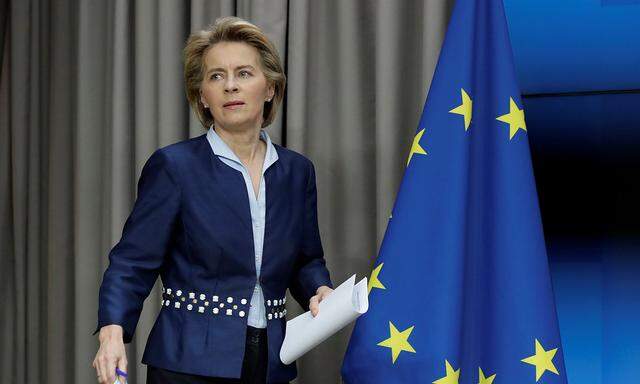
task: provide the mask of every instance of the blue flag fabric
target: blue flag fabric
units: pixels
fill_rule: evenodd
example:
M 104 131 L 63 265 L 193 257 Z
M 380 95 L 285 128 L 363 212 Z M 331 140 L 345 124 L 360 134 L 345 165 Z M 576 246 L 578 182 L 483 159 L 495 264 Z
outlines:
M 524 117 L 502 0 L 457 0 L 426 103 L 410 151 L 405 172 L 379 254 L 369 281 L 370 310 L 356 322 L 342 367 L 343 380 L 348 384 L 431 383 L 442 384 L 567 383 Z

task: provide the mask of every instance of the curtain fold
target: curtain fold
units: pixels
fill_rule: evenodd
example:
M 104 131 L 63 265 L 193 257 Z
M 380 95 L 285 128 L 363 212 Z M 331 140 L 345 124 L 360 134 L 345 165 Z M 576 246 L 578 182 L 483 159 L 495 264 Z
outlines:
M 258 24 L 273 40 L 283 60 L 288 79 L 286 97 L 277 118 L 268 129 L 274 141 L 309 156 L 316 165 L 320 227 L 328 265 L 336 285 L 354 273 L 368 275 L 383 236 L 446 27 L 453 0 L 362 1 L 260 0 L 135 0 L 1 0 L 0 7 L 0 267 L 3 273 L 0 285 L 0 379 L 4 383 L 80 383 L 97 382 L 91 365 L 99 344 L 91 334 L 96 324 L 98 288 L 108 261 L 108 251 L 118 240 L 135 198 L 137 180 L 145 161 L 156 148 L 205 133 L 186 102 L 183 84 L 181 51 L 190 32 L 204 28 L 220 16 L 237 15 Z M 298 361 L 300 384 L 338 383 L 341 362 L 351 330 L 350 326 Z M 131 382 L 145 383 L 146 369 L 140 363 L 146 339 L 159 309 L 159 283 L 155 286 L 144 307 L 133 343 L 126 346 Z M 292 314 L 301 312 L 295 303 L 291 305 Z
M 14 292 L 15 283 L 13 241 L 14 237 L 13 224 L 11 174 L 12 165 L 11 160 L 11 134 L 9 130 L 10 122 L 9 116 L 10 104 L 10 91 L 8 85 L 9 73 L 8 52 L 10 48 L 6 41 L 8 35 L 3 34 L 2 51 L 1 57 L 6 59 L 0 62 L 0 271 L 4 272 L 5 278 L 0 280 L 0 302 L 4 309 L 3 314 L 0 318 L 0 353 L 2 357 L 0 361 L 0 381 L 10 383 L 14 376 L 14 371 L 9 364 L 13 361 L 10 357 L 14 350 L 15 297 Z M 2 24 L 3 31 L 6 24 Z
M 40 325 L 44 329 L 42 350 L 46 352 L 41 363 L 45 368 L 41 377 L 24 383 L 49 382 L 54 383 L 75 382 L 76 372 L 83 372 L 87 370 L 86 366 L 77 366 L 73 357 L 79 353 L 74 350 L 76 336 L 74 323 L 76 310 L 86 311 L 75 307 L 76 286 L 75 282 L 74 251 L 76 235 L 74 231 L 75 213 L 74 192 L 75 172 L 76 121 L 77 101 L 77 22 L 79 15 L 77 4 L 71 1 L 50 3 L 48 17 L 50 25 L 48 29 L 49 65 L 41 65 L 41 70 L 49 74 L 48 91 L 40 91 L 47 99 L 48 113 L 43 118 L 43 131 L 49 135 L 45 145 L 46 160 L 45 176 L 40 187 L 45 191 L 47 206 L 45 214 L 47 239 L 44 252 L 46 274 L 46 317 Z M 19 356 L 2 355 L 3 366 L 10 367 L 18 363 Z M 95 292 L 95 280 L 81 290 Z M 12 129 L 19 130 L 23 124 L 19 121 L 13 121 Z M 12 86 L 20 86 L 11 79 Z M 95 276 L 99 272 L 87 271 Z M 9 383 L 22 383 L 10 379 Z

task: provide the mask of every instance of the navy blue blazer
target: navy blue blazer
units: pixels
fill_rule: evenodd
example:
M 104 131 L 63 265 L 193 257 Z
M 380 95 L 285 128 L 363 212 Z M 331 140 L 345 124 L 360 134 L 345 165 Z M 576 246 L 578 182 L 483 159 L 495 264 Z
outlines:
M 142 359 L 143 363 L 179 372 L 218 377 L 239 378 L 242 370 L 249 305 L 256 281 L 252 226 L 246 186 L 241 173 L 223 163 L 213 152 L 204 135 L 156 150 L 145 164 L 138 185 L 138 196 L 119 241 L 109 253 L 110 264 L 104 274 L 100 289 L 97 332 L 103 325 L 118 324 L 123 327 L 125 344 L 131 341 L 145 300 L 159 275 L 163 285 L 162 308 L 150 333 Z M 325 264 L 317 220 L 317 201 L 314 166 L 302 155 L 274 144 L 280 158 L 265 171 L 266 195 L 266 211 L 264 244 L 260 283 L 264 294 L 267 317 L 268 353 L 268 382 L 291 381 L 296 375 L 296 364 L 284 365 L 278 358 L 286 328 L 285 295 L 287 288 L 303 308 L 308 309 L 308 301 L 322 285 L 331 286 L 330 276 Z

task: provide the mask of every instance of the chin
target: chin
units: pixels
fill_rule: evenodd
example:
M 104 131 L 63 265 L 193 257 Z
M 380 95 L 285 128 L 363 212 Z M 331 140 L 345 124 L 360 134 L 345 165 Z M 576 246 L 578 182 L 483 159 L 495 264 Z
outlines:
M 259 123 L 257 119 L 249 118 L 245 116 L 234 116 L 236 117 L 228 118 L 221 122 L 223 126 L 228 127 L 232 127 L 243 126 L 247 125 L 260 124 L 261 126 L 261 122 Z
M 235 130 L 241 130 L 245 127 L 251 122 L 247 119 L 237 120 L 230 119 L 232 120 L 227 120 L 221 123 L 221 125 L 225 127 L 225 129 L 234 131 Z

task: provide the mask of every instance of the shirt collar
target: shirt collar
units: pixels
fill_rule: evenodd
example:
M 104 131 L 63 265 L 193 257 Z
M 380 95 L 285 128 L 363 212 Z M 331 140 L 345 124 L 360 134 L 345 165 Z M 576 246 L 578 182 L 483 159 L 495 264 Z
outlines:
M 207 133 L 207 139 L 215 155 L 226 158 L 239 164 L 243 165 L 237 156 L 215 131 L 211 126 Z M 261 128 L 259 138 L 266 142 L 266 152 L 263 167 L 263 173 L 270 166 L 278 160 L 279 156 L 267 132 Z

